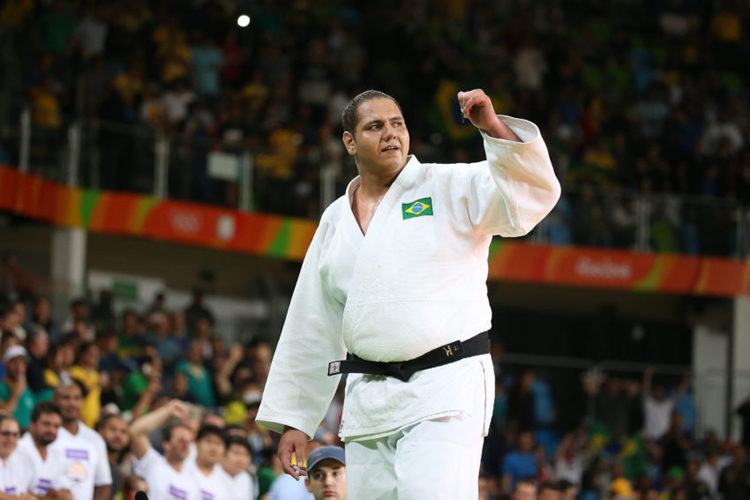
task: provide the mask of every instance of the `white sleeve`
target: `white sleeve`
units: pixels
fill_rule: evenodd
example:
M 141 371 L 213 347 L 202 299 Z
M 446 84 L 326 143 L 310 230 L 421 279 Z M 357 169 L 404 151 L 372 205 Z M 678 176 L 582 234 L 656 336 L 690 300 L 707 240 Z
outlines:
M 106 450 L 106 445 L 103 439 L 97 435 L 98 439 L 96 440 L 97 444 L 95 445 L 97 456 L 98 454 L 97 461 L 95 468 L 94 484 L 97 486 L 111 485 L 112 483 L 111 470 L 109 466 L 108 458 Z
M 157 470 L 162 460 L 162 456 L 151 447 L 142 458 L 133 460 L 133 472 L 138 475 L 147 478 L 150 472 Z
M 343 306 L 327 293 L 320 275 L 320 259 L 328 225 L 324 216 L 305 257 L 290 304 L 280 338 L 276 349 L 256 420 L 258 424 L 276 432 L 283 432 L 284 425 L 304 431 L 311 439 L 324 416 L 340 380 L 340 375 L 328 377 L 327 368 L 330 361 L 343 359 L 346 354 L 341 328 Z
M 470 175 L 470 192 L 467 199 L 469 216 L 473 227 L 484 235 L 500 235 L 510 237 L 523 236 L 533 229 L 552 209 L 558 201 L 561 191 L 560 183 L 556 177 L 546 146 L 536 125 L 529 121 L 501 115 L 501 119 L 523 142 L 511 141 L 492 137 L 482 132 L 487 160 L 470 166 L 470 170 L 463 175 Z

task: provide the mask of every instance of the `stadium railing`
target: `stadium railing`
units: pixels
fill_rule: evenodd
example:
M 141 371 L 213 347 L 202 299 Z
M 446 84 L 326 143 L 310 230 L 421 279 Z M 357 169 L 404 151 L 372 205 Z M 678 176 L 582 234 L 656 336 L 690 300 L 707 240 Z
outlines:
M 295 171 L 296 158 L 266 147 L 254 146 L 250 151 L 247 142 L 176 134 L 168 136 L 145 124 L 122 124 L 98 120 L 74 121 L 55 130 L 32 126 L 29 110 L 23 110 L 16 121 L 0 126 L 0 157 L 21 170 L 84 188 L 130 191 L 162 198 L 173 198 L 225 206 L 247 211 L 260 211 L 317 219 L 328 204 L 343 192 L 347 180 L 334 169 L 325 167 L 302 172 Z M 525 240 L 542 244 L 598 246 L 648 252 L 689 254 L 744 258 L 750 255 L 750 209 L 733 199 L 660 193 L 638 193 L 617 187 L 564 187 L 562 198 L 553 211 Z

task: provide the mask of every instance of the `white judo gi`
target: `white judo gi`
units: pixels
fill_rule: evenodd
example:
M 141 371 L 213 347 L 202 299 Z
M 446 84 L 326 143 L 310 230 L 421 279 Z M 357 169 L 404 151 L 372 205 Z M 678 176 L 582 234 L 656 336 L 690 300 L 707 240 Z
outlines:
M 359 178 L 352 180 L 345 195 L 333 202 L 324 213 L 304 261 L 281 334 L 257 417 L 258 423 L 280 433 L 286 425 L 312 436 L 325 414 L 340 378 L 326 375 L 329 361 L 344 359 L 348 351 L 365 360 L 388 362 L 409 360 L 450 342 L 468 339 L 491 328 L 491 313 L 486 286 L 489 246 L 493 235 L 520 236 L 529 232 L 554 207 L 561 191 L 538 127 L 527 120 L 499 116 L 522 139 L 521 143 L 483 135 L 487 161 L 468 164 L 421 164 L 413 155 L 385 194 L 364 236 L 350 207 Z M 348 375 L 340 436 L 346 441 L 349 498 L 354 500 L 376 498 L 475 498 L 481 447 L 490 420 L 494 396 L 494 373 L 489 355 L 480 355 L 416 373 L 407 383 L 391 377 L 354 374 Z

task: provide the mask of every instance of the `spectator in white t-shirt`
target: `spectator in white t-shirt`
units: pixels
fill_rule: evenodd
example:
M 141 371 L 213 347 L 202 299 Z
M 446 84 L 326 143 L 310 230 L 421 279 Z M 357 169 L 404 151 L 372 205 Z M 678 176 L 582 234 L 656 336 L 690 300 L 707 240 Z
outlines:
M 20 428 L 15 418 L 0 414 L 0 499 L 10 496 L 27 500 L 32 500 L 36 498 L 28 492 L 32 486 L 34 466 L 30 459 L 21 453 L 16 452 L 18 441 L 20 437 Z
M 223 471 L 220 464 L 225 455 L 225 439 L 221 428 L 211 424 L 204 424 L 198 431 L 196 438 L 196 457 L 187 465 L 191 470 L 197 484 L 202 500 L 225 500 L 229 493 L 227 488 L 226 475 Z
M 62 425 L 62 416 L 60 410 L 54 403 L 48 401 L 38 403 L 33 410 L 28 431 L 19 442 L 18 452 L 24 455 L 33 465 L 33 478 L 30 492 L 37 497 L 43 497 L 48 500 L 74 500 L 71 491 L 65 472 L 65 465 L 61 451 L 50 446 L 57 438 L 58 432 Z
M 130 427 L 131 441 L 131 450 L 137 459 L 133 471 L 146 480 L 149 490 L 149 499 L 154 500 L 200 500 L 200 493 L 194 475 L 194 469 L 189 466 L 188 457 L 195 437 L 188 424 L 190 420 L 188 408 L 184 401 L 172 400 L 165 405 L 133 422 Z M 147 435 L 158 428 L 164 428 L 162 445 L 164 452 L 163 456 L 153 449 Z M 167 424 L 170 418 L 176 419 L 175 423 Z
M 112 479 L 107 456 L 106 445 L 102 437 L 95 431 L 84 424 L 80 419 L 85 393 L 83 386 L 78 381 L 68 381 L 60 384 L 55 391 L 54 402 L 60 409 L 63 419 L 63 425 L 58 434 L 58 438 L 50 447 L 60 449 L 64 458 L 66 474 L 72 486 L 72 492 L 75 500 L 106 500 L 110 498 Z
M 251 448 L 247 440 L 238 436 L 227 436 L 226 441 L 226 452 L 222 465 L 228 492 L 227 500 L 250 500 L 256 498 L 256 490 L 253 479 L 248 472 L 247 472 L 252 462 Z
M 676 402 L 688 389 L 690 382 L 690 377 L 687 373 L 683 378 L 677 390 L 671 397 L 667 397 L 666 391 L 663 385 L 654 385 L 652 391 L 653 368 L 649 367 L 644 371 L 643 386 L 644 424 L 644 433 L 647 438 L 654 440 L 660 439 L 668 430 L 672 413 Z

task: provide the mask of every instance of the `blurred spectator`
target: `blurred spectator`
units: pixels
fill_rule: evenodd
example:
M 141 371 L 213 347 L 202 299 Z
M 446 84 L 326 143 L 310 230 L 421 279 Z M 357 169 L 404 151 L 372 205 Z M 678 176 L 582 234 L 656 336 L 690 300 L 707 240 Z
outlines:
M 134 472 L 146 479 L 151 496 L 155 498 L 169 498 L 174 495 L 183 498 L 200 497 L 194 474 L 186 464 L 194 438 L 193 431 L 186 425 L 190 418 L 186 404 L 173 400 L 153 412 L 134 421 L 130 426 L 131 448 L 135 458 Z M 163 456 L 154 450 L 149 441 L 147 435 L 158 428 L 163 428 Z M 176 423 L 168 424 L 169 419 L 175 417 Z
M 95 336 L 95 331 L 90 322 L 89 307 L 85 298 L 77 298 L 72 301 L 70 305 L 71 316 L 64 322 L 62 328 L 63 334 L 75 333 L 78 342 L 89 341 L 93 341 Z
M 659 384 L 654 386 L 652 392 L 653 368 L 647 368 L 644 373 L 643 384 L 644 417 L 645 421 L 644 432 L 647 437 L 653 439 L 659 439 L 666 433 L 669 428 L 670 419 L 676 402 L 688 388 L 690 379 L 689 375 L 685 375 L 677 391 L 670 397 L 667 396 L 665 387 Z
M 211 326 L 215 324 L 215 317 L 213 313 L 204 303 L 204 293 L 202 289 L 195 287 L 192 291 L 192 301 L 184 311 L 187 329 L 191 333 L 195 331 L 195 325 L 198 319 L 201 318 L 207 319 Z
M 127 454 L 130 441 L 130 437 L 126 420 L 120 416 L 115 414 L 110 414 L 104 416 L 97 424 L 97 430 L 106 444 L 107 458 L 112 479 L 112 485 L 110 498 L 114 498 L 118 491 L 122 491 L 124 486 L 125 478 L 129 476 L 132 471 L 132 466 Z
M 37 394 L 48 387 L 45 382 L 44 373 L 45 364 L 49 351 L 50 344 L 47 332 L 42 326 L 34 325 L 31 329 L 26 342 L 27 348 L 29 355 L 26 376 L 29 387 L 33 393 Z
M 14 496 L 29 500 L 33 497 L 28 494 L 33 484 L 35 471 L 33 463 L 21 453 L 16 453 L 17 445 L 21 435 L 19 425 L 15 418 L 5 415 L 0 415 L 0 469 L 2 476 L 0 483 L 3 493 L 9 497 Z
M 123 480 L 122 496 L 123 500 L 136 500 L 136 493 L 141 492 L 148 494 L 152 491 L 144 478 L 138 475 L 130 475 Z
M 256 498 L 255 487 L 254 483 L 248 471 L 252 463 L 252 457 L 250 448 L 248 442 L 241 437 L 236 437 L 228 436 L 226 439 L 226 453 L 221 465 L 225 476 L 223 480 L 227 485 L 228 499 L 235 500 L 251 500 Z
M 45 296 L 39 296 L 34 300 L 30 319 L 30 323 L 38 325 L 45 329 L 51 340 L 55 341 L 59 340 L 59 335 L 60 333 L 56 324 L 52 317 L 49 299 Z
M 74 500 L 70 489 L 71 485 L 67 479 L 64 458 L 61 450 L 55 449 L 51 446 L 57 439 L 62 423 L 62 416 L 59 408 L 53 402 L 45 401 L 37 404 L 33 410 L 28 431 L 19 442 L 18 450 L 33 464 L 35 474 L 30 492 L 37 497 L 57 498 L 61 500 Z
M 533 434 L 529 431 L 523 431 L 518 434 L 517 446 L 514 450 L 509 452 L 505 457 L 502 464 L 502 490 L 508 494 L 514 491 L 519 480 L 530 477 L 536 478 L 538 473 L 538 467 L 536 457 L 534 451 L 534 443 Z
M 28 386 L 26 378 L 27 362 L 27 351 L 22 345 L 13 345 L 8 348 L 3 355 L 3 362 L 5 366 L 5 376 L 0 383 L 0 410 L 15 417 L 22 429 L 28 428 L 31 418 L 33 409 L 36 401 L 32 392 Z
M 183 374 L 187 377 L 188 389 L 189 394 L 200 404 L 210 408 L 215 406 L 215 397 L 213 391 L 212 383 L 209 373 L 203 365 L 203 358 L 202 354 L 203 342 L 199 340 L 191 341 L 185 354 L 185 359 L 179 362 L 176 367 L 176 373 Z
M 60 450 L 66 477 L 71 485 L 71 491 L 75 500 L 85 500 L 89 499 L 104 500 L 110 497 L 112 480 L 104 441 L 100 435 L 81 421 L 83 404 L 86 396 L 85 391 L 81 384 L 76 381 L 62 384 L 55 389 L 54 401 L 62 416 L 62 426 L 55 441 L 51 446 L 53 450 Z
M 102 386 L 99 373 L 100 351 L 98 346 L 93 342 L 86 342 L 80 345 L 77 355 L 76 362 L 69 370 L 70 376 L 81 383 L 85 388 L 85 392 L 83 406 L 81 410 L 81 418 L 87 426 L 93 427 L 100 418 L 101 408 L 101 396 Z
M 750 498 L 750 464 L 747 463 L 746 456 L 746 450 L 740 446 L 735 446 L 732 451 L 732 456 L 733 460 L 722 472 L 720 476 L 719 487 L 723 500 L 737 500 Z

